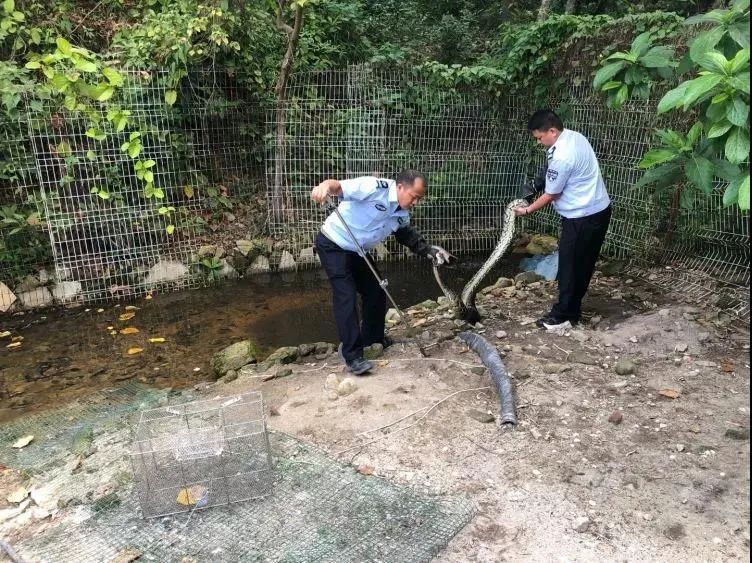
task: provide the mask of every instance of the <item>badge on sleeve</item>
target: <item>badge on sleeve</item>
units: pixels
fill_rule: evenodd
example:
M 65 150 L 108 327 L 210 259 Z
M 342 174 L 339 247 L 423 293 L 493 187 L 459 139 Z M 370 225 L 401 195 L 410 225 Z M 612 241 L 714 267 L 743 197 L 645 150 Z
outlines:
M 380 203 L 376 203 L 375 206 L 376 209 L 383 212 L 387 210 L 386 206 Z
M 552 181 L 552 182 L 556 180 L 558 176 L 558 171 L 549 168 L 547 171 L 546 175 L 548 179 L 548 180 Z
M 377 183 L 378 188 L 381 189 L 388 189 L 388 182 L 387 182 L 383 180 L 378 180 Z

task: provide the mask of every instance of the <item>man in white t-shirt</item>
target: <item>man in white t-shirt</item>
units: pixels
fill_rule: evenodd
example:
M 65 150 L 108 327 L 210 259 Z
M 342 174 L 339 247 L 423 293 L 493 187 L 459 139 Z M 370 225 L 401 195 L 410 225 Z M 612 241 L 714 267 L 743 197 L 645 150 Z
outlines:
M 537 321 L 538 327 L 552 329 L 568 321 L 574 325 L 580 321 L 582 300 L 586 293 L 609 225 L 611 214 L 611 205 L 596 156 L 589 142 L 581 133 L 564 128 L 561 120 L 552 110 L 540 110 L 532 115 L 528 124 L 528 129 L 538 142 L 546 148 L 546 165 L 539 176 L 532 182 L 533 190 L 543 192 L 531 205 L 514 209 L 516 216 L 525 216 L 551 204 L 562 217 L 558 267 L 559 299 L 548 314 Z

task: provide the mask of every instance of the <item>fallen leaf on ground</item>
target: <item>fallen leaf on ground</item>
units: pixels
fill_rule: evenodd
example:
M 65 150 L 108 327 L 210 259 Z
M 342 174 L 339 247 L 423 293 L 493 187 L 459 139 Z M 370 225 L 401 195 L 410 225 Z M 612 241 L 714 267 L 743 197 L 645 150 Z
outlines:
M 135 313 L 131 312 L 127 313 L 123 313 L 117 318 L 122 321 L 126 321 L 131 319 L 135 317 Z
M 735 368 L 734 363 L 729 360 L 725 360 L 721 362 L 721 367 L 722 371 L 726 373 L 730 373 L 734 372 Z
M 680 391 L 674 389 L 666 388 L 668 389 L 663 389 L 658 392 L 661 395 L 669 398 L 674 399 L 678 398 L 680 395 Z
M 151 300 L 153 298 L 151 294 L 147 294 L 145 297 L 146 300 Z
M 110 331 L 114 330 L 114 327 L 112 326 L 108 326 L 107 329 L 108 330 Z
M 125 548 L 116 554 L 116 556 L 112 559 L 110 563 L 130 563 L 139 559 L 140 559 L 143 553 L 137 549 L 133 548 Z
M 29 491 L 24 487 L 20 486 L 6 497 L 9 502 L 17 504 L 21 503 L 29 495 Z
M 2 331 L 4 332 L 0 332 L 0 338 L 4 338 L 8 336 L 10 336 L 11 332 L 9 331 Z
M 15 348 L 21 346 L 21 342 L 19 341 L 15 341 L 17 342 L 13 342 L 7 345 L 6 348 Z
M 126 312 L 127 311 L 137 310 L 140 308 L 132 305 L 129 305 L 125 307 Z
M 181 489 L 176 499 L 176 503 L 186 506 L 192 506 L 197 504 L 206 497 L 208 490 L 204 487 L 200 485 L 195 485 L 188 488 Z
M 372 475 L 374 472 L 374 467 L 367 465 L 363 464 L 356 467 L 356 471 L 361 474 L 364 475 Z
M 28 435 L 20 438 L 15 441 L 12 445 L 13 448 L 18 448 L 18 449 L 22 448 L 26 446 L 33 441 L 34 437 L 33 435 Z
M 153 337 L 155 338 L 150 338 L 148 339 L 150 343 L 163 343 L 166 341 L 165 338 L 161 337 Z
M 140 332 L 138 328 L 132 327 L 126 327 L 126 328 L 119 330 L 120 334 L 126 335 L 139 333 Z
M 132 355 L 137 354 L 143 352 L 143 348 L 136 347 L 132 347 L 127 350 L 127 354 Z

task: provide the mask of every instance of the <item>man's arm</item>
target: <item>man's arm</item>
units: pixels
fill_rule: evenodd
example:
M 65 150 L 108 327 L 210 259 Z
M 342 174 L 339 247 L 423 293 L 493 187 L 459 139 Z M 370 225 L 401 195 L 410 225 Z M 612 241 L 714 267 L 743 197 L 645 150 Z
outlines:
M 429 258 L 438 265 L 448 263 L 455 257 L 443 248 L 439 246 L 428 244 L 422 235 L 410 225 L 404 225 L 395 231 L 395 236 L 399 243 L 407 247 L 415 254 L 425 258 Z
M 324 203 L 328 196 L 332 196 L 341 197 L 343 194 L 342 185 L 337 179 L 327 179 L 314 188 L 311 194 L 311 198 L 318 203 Z
M 410 225 L 404 225 L 396 230 L 394 234 L 398 242 L 409 249 L 414 253 L 420 256 L 427 257 L 429 253 L 430 246 L 419 232 Z

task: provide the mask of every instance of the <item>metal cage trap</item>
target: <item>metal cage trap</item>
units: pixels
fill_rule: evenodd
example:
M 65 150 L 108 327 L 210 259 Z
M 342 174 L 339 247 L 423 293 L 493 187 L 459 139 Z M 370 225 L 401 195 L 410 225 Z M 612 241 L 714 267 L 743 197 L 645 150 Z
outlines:
M 142 411 L 137 422 L 131 452 L 131 458 L 135 479 L 135 485 L 143 515 L 148 518 L 163 516 L 258 498 L 270 492 L 273 479 L 271 454 L 265 420 L 263 398 L 258 391 L 227 397 L 220 397 Z

